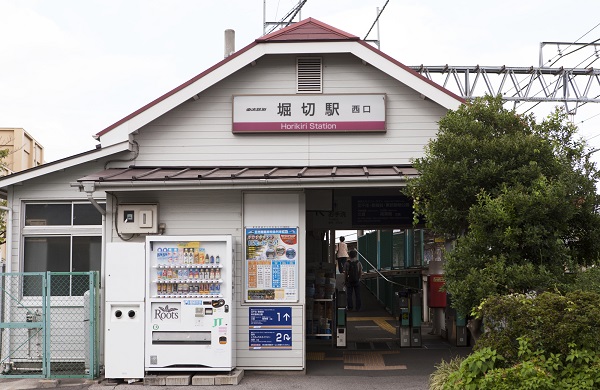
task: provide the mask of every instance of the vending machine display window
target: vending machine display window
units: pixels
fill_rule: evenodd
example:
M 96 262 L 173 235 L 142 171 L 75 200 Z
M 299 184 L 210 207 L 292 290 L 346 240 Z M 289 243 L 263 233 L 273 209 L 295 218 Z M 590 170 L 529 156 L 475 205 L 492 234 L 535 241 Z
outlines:
M 233 301 L 233 241 L 231 236 L 156 236 L 147 238 L 147 271 L 148 277 L 146 317 L 146 371 L 186 370 L 207 371 L 232 370 L 235 366 L 234 324 Z

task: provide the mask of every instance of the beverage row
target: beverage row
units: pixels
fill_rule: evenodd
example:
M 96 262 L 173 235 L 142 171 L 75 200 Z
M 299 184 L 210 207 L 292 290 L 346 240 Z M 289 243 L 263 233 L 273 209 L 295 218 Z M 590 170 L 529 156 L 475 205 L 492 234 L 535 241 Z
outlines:
M 187 269 L 188 268 L 176 269 L 167 268 L 163 269 L 157 269 L 157 280 L 172 279 L 204 279 L 217 280 L 221 279 L 221 268 L 212 269 L 214 268 L 208 269 L 193 268 Z
M 190 294 L 211 295 L 220 295 L 221 291 L 221 285 L 217 283 L 157 283 L 157 296 L 168 295 L 186 295 Z
M 221 259 L 219 255 L 216 256 L 207 254 L 204 248 L 181 248 L 173 247 L 175 248 L 160 247 L 156 249 L 157 264 L 219 264 Z

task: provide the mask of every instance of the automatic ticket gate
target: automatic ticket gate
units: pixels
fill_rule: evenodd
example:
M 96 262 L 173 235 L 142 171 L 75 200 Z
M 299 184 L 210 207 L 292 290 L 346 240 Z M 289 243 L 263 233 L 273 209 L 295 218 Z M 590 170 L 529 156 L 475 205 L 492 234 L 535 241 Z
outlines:
M 337 290 L 336 309 L 336 347 L 341 348 L 346 348 L 347 344 L 347 337 L 346 308 L 347 302 L 346 295 L 346 291 Z
M 409 290 L 405 290 L 396 292 L 399 312 L 399 318 L 398 337 L 400 340 L 400 347 L 421 347 L 422 345 L 421 327 L 422 321 L 422 294 L 418 292 L 412 292 Z

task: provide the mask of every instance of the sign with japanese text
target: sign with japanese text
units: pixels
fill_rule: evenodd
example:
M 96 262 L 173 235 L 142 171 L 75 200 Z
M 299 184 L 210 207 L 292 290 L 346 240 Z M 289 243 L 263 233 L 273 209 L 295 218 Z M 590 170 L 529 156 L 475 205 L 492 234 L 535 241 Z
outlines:
M 249 307 L 249 348 L 253 350 L 260 349 L 292 349 L 292 307 L 283 307 L 273 306 L 271 307 Z
M 275 349 L 280 350 L 288 350 L 292 349 L 292 330 L 290 329 L 267 330 L 263 329 L 250 329 L 249 336 L 249 348 L 255 350 Z
M 413 209 L 412 200 L 406 196 L 398 195 L 396 196 L 356 196 L 352 197 L 352 224 L 355 228 L 356 226 L 365 227 L 377 226 L 410 227 L 413 223 Z
M 249 307 L 249 325 L 252 327 L 291 327 L 292 321 L 292 316 L 291 307 L 274 306 L 272 307 Z
M 356 94 L 320 95 L 246 95 L 233 97 L 233 133 L 246 133 L 279 132 L 284 133 L 317 132 L 385 132 L 386 128 L 385 117 L 385 94 Z
M 298 228 L 280 227 L 253 227 L 245 229 L 246 270 L 246 301 L 294 302 L 298 301 Z

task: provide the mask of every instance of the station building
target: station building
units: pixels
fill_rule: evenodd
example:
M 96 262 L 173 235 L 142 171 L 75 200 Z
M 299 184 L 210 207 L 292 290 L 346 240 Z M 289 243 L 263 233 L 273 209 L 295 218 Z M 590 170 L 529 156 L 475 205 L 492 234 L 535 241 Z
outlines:
M 411 229 L 412 207 L 400 191 L 416 173 L 410 161 L 423 155 L 426 143 L 436 135 L 440 118 L 464 102 L 462 98 L 427 79 L 361 39 L 314 19 L 310 18 L 260 38 L 95 135 L 99 145 L 93 150 L 1 178 L 0 185 L 9 203 L 7 272 L 99 271 L 101 291 L 99 298 L 101 339 L 109 339 L 106 332 L 111 315 L 105 301 L 111 270 L 106 270 L 110 255 L 119 259 L 126 274 L 131 257 L 117 255 L 111 247 L 146 246 L 148 236 L 179 237 L 231 237 L 232 246 L 231 286 L 232 338 L 227 341 L 235 367 L 254 370 L 303 370 L 306 363 L 306 344 L 315 308 L 306 294 L 311 281 L 330 271 L 332 231 L 347 229 Z M 283 253 L 255 259 L 249 250 L 256 235 L 284 237 L 286 228 L 296 236 L 292 252 L 286 252 L 285 267 L 270 261 Z M 251 314 L 258 308 L 270 315 L 289 314 L 290 322 L 282 325 L 291 337 L 279 340 L 270 333 L 260 334 Z M 72 307 L 80 306 L 84 291 L 66 283 L 58 293 L 72 297 Z M 139 273 L 126 275 L 126 279 L 148 285 L 153 277 Z M 108 353 L 101 349 L 101 364 L 110 365 Z M 19 293 L 35 307 L 35 300 L 22 289 Z M 142 330 L 150 326 L 140 318 Z

